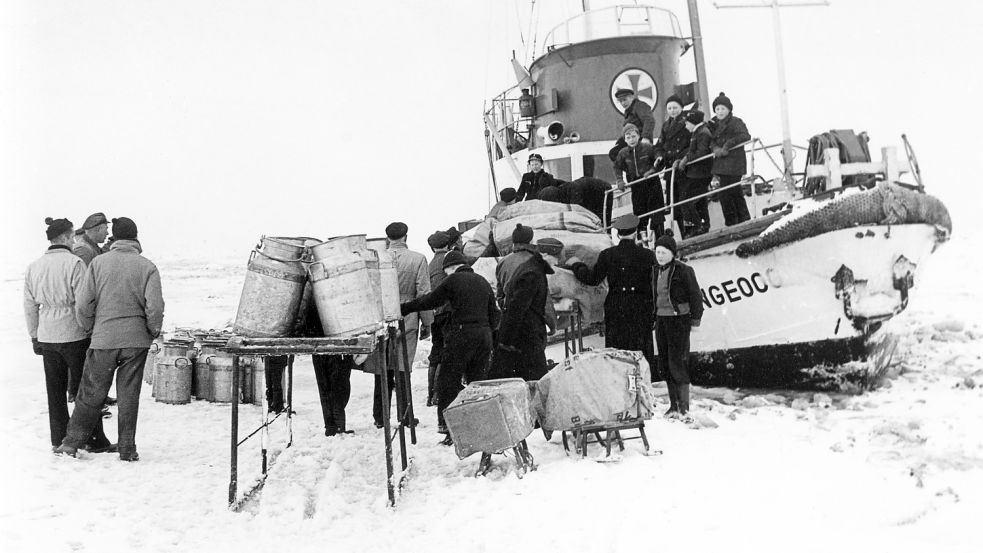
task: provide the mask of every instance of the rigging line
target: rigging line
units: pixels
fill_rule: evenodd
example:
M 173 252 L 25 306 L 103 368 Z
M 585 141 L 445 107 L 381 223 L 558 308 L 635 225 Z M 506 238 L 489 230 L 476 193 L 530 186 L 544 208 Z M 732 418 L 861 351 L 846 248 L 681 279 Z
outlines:
M 516 14 L 517 22 L 516 28 L 518 29 L 520 36 L 520 40 L 523 47 L 526 47 L 526 42 L 522 30 L 521 20 L 518 3 L 518 0 L 515 0 L 514 5 Z
M 527 33 L 526 34 L 530 39 L 530 44 L 532 44 L 532 48 L 534 48 L 534 17 L 536 9 L 536 4 L 535 0 L 531 0 L 530 5 L 530 10 Z M 529 45 L 527 43 L 523 62 L 528 65 L 531 54 Z
M 532 63 L 536 56 L 536 48 L 537 44 L 539 27 L 540 23 L 541 9 L 535 4 L 535 0 L 533 0 L 534 8 L 534 17 L 535 23 L 532 29 L 532 34 L 531 38 L 532 46 L 532 55 L 527 61 L 527 67 L 531 66 Z

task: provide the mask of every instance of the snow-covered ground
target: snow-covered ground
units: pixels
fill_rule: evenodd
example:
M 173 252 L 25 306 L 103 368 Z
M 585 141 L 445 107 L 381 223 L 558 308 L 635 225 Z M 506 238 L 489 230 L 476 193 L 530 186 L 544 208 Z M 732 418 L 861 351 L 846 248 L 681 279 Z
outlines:
M 382 434 L 371 425 L 371 377 L 355 373 L 348 418 L 356 434 L 325 439 L 309 358 L 296 365 L 294 446 L 284 450 L 285 428 L 278 420 L 273 431 L 275 462 L 264 488 L 237 513 L 227 511 L 229 407 L 200 402 L 179 406 L 156 403 L 144 387 L 137 440 L 142 461 L 122 464 L 115 455 L 84 455 L 78 460 L 53 457 L 49 449 L 41 359 L 32 355 L 20 315 L 21 280 L 12 275 L 1 283 L 0 345 L 8 364 L 0 375 L 0 417 L 8 442 L 3 458 L 0 551 L 19 551 L 504 551 L 654 551 L 673 547 L 688 551 L 983 551 L 978 519 L 983 509 L 983 327 L 977 284 L 983 265 L 977 253 L 981 233 L 956 233 L 921 276 L 908 310 L 891 323 L 905 354 L 898 376 L 881 389 L 858 397 L 697 389 L 694 426 L 658 419 L 648 424 L 648 436 L 662 456 L 642 456 L 640 442 L 632 440 L 618 462 L 602 463 L 565 456 L 558 435 L 547 443 L 539 432 L 528 440 L 539 469 L 520 480 L 507 469 L 511 461 L 498 455 L 494 462 L 503 468 L 482 479 L 471 477 L 478 458 L 458 460 L 451 449 L 438 445 L 433 410 L 424 406 L 426 371 L 415 370 L 413 392 L 421 422 L 410 475 L 396 510 L 387 508 Z M 204 262 L 158 259 L 164 282 L 168 326 L 222 327 L 233 315 L 243 276 L 240 263 Z M 240 451 L 240 487 L 247 487 L 260 473 L 256 438 Z M 259 408 L 244 405 L 241 419 L 247 431 L 259 423 Z M 107 432 L 114 437 L 116 418 L 108 419 Z

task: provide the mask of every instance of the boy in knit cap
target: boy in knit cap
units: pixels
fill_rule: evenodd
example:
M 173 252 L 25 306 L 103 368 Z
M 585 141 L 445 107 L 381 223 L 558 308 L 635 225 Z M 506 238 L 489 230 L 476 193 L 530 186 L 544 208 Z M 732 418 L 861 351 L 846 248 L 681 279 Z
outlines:
M 713 101 L 714 117 L 711 121 L 710 128 L 712 135 L 712 149 L 714 156 L 712 167 L 713 178 L 718 184 L 712 188 L 724 188 L 740 181 L 747 171 L 746 151 L 740 145 L 750 140 L 750 135 L 744 122 L 732 114 L 733 108 L 731 101 L 722 91 Z M 717 194 L 726 225 L 730 226 L 749 220 L 750 216 L 741 186 L 734 186 L 721 191 Z
M 675 240 L 669 235 L 664 235 L 656 240 L 655 255 L 658 266 L 655 282 L 655 338 L 659 353 L 658 360 L 659 371 L 666 381 L 671 405 L 665 416 L 672 418 L 685 417 L 689 410 L 690 382 L 688 372 L 688 359 L 690 351 L 690 330 L 700 325 L 703 311 L 702 294 L 693 269 L 676 259 L 677 247 Z
M 689 149 L 680 164 L 685 168 L 687 181 L 683 199 L 687 199 L 707 193 L 712 175 L 712 158 L 695 161 L 712 153 L 712 136 L 704 120 L 704 112 L 697 110 L 692 110 L 686 114 L 686 125 L 691 134 Z M 683 238 L 706 233 L 710 225 L 707 197 L 689 203 L 683 211 L 685 222 Z

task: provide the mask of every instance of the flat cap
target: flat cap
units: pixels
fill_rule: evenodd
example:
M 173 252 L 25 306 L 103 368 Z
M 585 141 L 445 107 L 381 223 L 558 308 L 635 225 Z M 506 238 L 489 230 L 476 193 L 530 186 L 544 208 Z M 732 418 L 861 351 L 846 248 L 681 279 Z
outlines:
M 440 248 L 446 247 L 449 243 L 449 237 L 447 233 L 442 231 L 437 231 L 429 236 L 427 240 L 430 247 L 435 249 Z
M 627 95 L 634 95 L 635 91 L 631 89 L 621 88 L 616 91 L 615 96 L 616 98 L 620 98 Z
M 515 200 L 517 196 L 517 192 L 515 188 L 508 187 L 500 191 L 500 200 L 507 203 Z
M 394 222 L 385 227 L 385 232 L 386 236 L 390 239 L 400 239 L 406 236 L 408 229 L 407 224 L 400 222 Z
M 560 240 L 550 237 L 547 237 L 537 240 L 537 248 L 542 253 L 559 257 L 563 251 L 564 245 Z
M 97 212 L 92 214 L 86 218 L 82 226 L 82 229 L 85 230 L 91 229 L 101 224 L 108 224 L 108 220 L 105 214 L 101 212 Z

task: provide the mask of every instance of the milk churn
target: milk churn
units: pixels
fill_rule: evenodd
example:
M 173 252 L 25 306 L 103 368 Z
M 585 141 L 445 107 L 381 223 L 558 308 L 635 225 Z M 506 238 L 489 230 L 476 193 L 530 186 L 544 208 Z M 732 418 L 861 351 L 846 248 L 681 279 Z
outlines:
M 384 237 L 367 240 L 368 247 L 378 253 L 379 264 L 381 295 L 384 316 L 386 321 L 398 320 L 401 316 L 400 307 L 400 297 L 398 276 L 393 257 L 387 248 L 387 241 Z
M 188 358 L 189 344 L 185 341 L 165 341 L 161 350 L 156 356 L 155 366 L 156 372 L 154 379 L 155 400 L 162 403 L 179 404 L 189 403 L 191 398 L 191 362 Z
M 370 332 L 380 327 L 384 318 L 380 299 L 381 289 L 378 267 L 378 255 L 367 247 L 364 234 L 330 239 L 311 248 L 314 261 L 309 268 L 310 279 L 313 284 L 314 298 L 325 336 L 334 336 Z
M 234 332 L 247 336 L 270 337 L 287 336 L 292 332 L 298 313 L 306 279 L 305 263 L 307 259 L 303 239 L 264 236 L 251 254 L 234 326 Z
M 148 384 L 153 384 L 155 368 L 155 355 L 158 353 L 163 342 L 162 338 L 159 337 L 153 341 L 149 349 L 147 357 L 145 362 L 143 378 L 144 382 Z
M 231 355 L 218 350 L 227 342 L 220 340 L 206 338 L 202 339 L 195 370 L 197 374 L 195 396 L 213 402 L 228 402 L 232 399 L 219 400 L 216 395 L 231 398 L 231 372 L 232 360 Z M 223 393 L 216 388 L 216 381 L 221 385 L 228 383 L 228 389 Z

